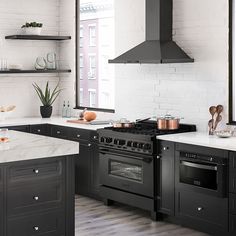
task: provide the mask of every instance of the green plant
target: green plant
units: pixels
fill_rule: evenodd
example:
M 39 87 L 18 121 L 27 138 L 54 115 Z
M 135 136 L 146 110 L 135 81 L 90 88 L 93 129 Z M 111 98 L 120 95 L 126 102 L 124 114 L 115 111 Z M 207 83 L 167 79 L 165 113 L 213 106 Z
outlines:
M 21 28 L 27 28 L 31 27 L 36 28 L 37 27 L 42 28 L 43 24 L 42 23 L 32 22 L 28 23 L 30 22 L 26 22 L 24 25 L 23 24 Z
M 63 89 L 59 89 L 59 82 L 53 90 L 51 93 L 51 89 L 49 87 L 49 82 L 47 82 L 44 93 L 41 88 L 35 83 L 34 82 L 33 86 L 39 98 L 44 106 L 51 106 L 55 101 L 62 90 Z

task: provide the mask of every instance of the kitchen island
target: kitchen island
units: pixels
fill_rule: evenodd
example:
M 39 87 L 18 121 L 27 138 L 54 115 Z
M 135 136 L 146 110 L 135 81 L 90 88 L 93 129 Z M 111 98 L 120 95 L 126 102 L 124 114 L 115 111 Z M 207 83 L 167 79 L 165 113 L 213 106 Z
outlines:
M 79 152 L 79 143 L 65 140 L 14 131 L 9 131 L 10 142 L 0 144 L 0 236 L 38 235 L 55 236 L 74 236 L 74 161 L 75 157 Z

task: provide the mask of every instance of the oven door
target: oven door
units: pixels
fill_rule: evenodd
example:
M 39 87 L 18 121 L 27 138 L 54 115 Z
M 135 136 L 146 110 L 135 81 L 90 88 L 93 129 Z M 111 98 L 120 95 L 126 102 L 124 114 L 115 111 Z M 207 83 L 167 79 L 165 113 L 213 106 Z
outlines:
M 151 197 L 155 196 L 154 195 L 153 187 L 154 189 L 153 181 L 154 177 L 153 176 L 153 156 L 147 156 L 136 154 L 118 153 L 107 150 L 100 150 L 99 156 L 100 182 L 102 185 L 133 193 L 145 196 Z

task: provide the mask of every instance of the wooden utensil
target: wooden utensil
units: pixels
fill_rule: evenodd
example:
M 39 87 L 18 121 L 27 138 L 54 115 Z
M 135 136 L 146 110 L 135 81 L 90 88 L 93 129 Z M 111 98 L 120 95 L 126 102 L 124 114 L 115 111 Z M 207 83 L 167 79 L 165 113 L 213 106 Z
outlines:
M 209 135 L 213 135 L 213 127 L 214 119 L 210 119 L 208 122 L 209 130 Z

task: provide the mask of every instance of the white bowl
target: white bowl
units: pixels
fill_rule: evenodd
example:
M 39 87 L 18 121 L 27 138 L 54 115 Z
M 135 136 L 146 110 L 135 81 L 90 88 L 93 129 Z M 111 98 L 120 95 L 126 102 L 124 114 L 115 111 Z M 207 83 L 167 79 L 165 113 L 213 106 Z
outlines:
M 224 130 L 220 131 L 216 131 L 215 133 L 217 137 L 222 138 L 227 138 L 232 137 L 233 133 L 232 131 Z
M 40 35 L 42 30 L 42 27 L 27 27 L 20 29 L 22 30 L 22 34 L 25 35 Z

